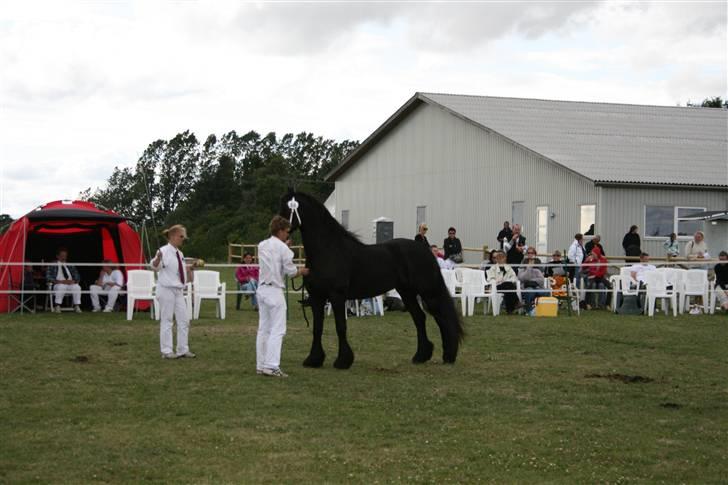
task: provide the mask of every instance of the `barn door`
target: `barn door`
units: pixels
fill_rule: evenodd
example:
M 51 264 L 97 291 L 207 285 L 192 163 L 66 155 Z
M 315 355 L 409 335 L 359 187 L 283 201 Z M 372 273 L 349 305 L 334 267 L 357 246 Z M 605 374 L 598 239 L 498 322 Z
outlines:
M 385 242 L 393 239 L 393 221 L 378 221 L 376 224 L 376 242 L 377 244 Z

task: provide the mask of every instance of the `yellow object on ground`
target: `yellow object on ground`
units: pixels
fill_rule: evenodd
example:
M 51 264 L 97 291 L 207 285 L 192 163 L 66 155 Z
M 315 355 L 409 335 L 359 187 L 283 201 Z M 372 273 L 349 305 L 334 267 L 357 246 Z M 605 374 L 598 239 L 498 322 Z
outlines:
M 535 317 L 556 317 L 558 313 L 558 302 L 557 298 L 551 297 L 540 297 L 536 299 L 535 312 Z

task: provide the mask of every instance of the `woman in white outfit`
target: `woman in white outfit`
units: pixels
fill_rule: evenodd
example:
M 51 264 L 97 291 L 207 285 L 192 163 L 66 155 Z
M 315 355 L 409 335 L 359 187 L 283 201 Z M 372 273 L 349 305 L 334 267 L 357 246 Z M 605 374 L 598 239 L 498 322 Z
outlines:
M 124 285 L 124 278 L 121 271 L 112 267 L 112 262 L 108 260 L 104 260 L 102 268 L 99 277 L 95 284 L 89 287 L 93 310 L 93 312 L 97 312 L 101 311 L 100 300 L 99 295 L 107 295 L 107 303 L 103 311 L 108 312 L 112 312 L 118 296 L 118 294 Z
M 293 263 L 293 253 L 285 242 L 289 238 L 290 222 L 277 214 L 270 222 L 270 237 L 260 243 L 258 247 L 259 275 L 259 285 L 256 293 L 259 307 L 259 325 L 256 344 L 256 370 L 258 374 L 275 377 L 288 377 L 280 368 L 280 359 L 283 336 L 286 332 L 286 317 L 285 276 L 294 277 L 301 275 L 308 275 L 308 268 L 297 268 Z
M 190 278 L 184 262 L 184 256 L 180 250 L 187 236 L 185 227 L 181 225 L 174 225 L 163 232 L 168 240 L 168 244 L 159 249 L 151 264 L 152 268 L 158 272 L 156 291 L 160 309 L 160 350 L 164 359 L 189 358 L 194 358 L 197 356 L 189 350 L 188 341 L 189 323 L 190 317 L 188 313 L 183 290 Z M 177 343 L 176 352 L 173 352 L 173 316 L 177 324 Z

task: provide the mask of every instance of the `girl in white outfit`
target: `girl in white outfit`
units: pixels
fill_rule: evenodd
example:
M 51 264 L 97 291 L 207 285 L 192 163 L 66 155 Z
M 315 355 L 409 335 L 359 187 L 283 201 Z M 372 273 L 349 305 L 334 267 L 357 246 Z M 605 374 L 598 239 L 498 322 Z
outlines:
M 152 268 L 158 272 L 156 291 L 160 309 L 160 350 L 164 359 L 174 359 L 183 357 L 196 358 L 195 354 L 190 351 L 188 346 L 189 316 L 183 290 L 190 277 L 184 263 L 184 256 L 180 250 L 187 236 L 185 227 L 181 225 L 174 225 L 162 233 L 168 238 L 168 244 L 159 249 L 151 264 Z M 176 353 L 173 353 L 173 336 L 172 331 L 173 317 L 177 320 L 177 342 Z
M 285 276 L 295 277 L 299 275 L 308 275 L 309 271 L 306 267 L 298 269 L 293 263 L 293 253 L 285 242 L 289 238 L 290 222 L 277 214 L 270 223 L 270 231 L 271 237 L 261 242 L 258 247 L 259 273 L 259 285 L 256 293 L 259 306 L 259 325 L 256 344 L 256 369 L 258 374 L 275 377 L 288 377 L 280 368 L 280 359 L 283 336 L 286 332 L 286 317 Z

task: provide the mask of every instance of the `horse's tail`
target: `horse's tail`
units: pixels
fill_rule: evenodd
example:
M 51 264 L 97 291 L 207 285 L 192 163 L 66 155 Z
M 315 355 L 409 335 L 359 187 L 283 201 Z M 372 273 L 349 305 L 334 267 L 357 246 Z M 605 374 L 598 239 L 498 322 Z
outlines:
M 436 296 L 425 301 L 427 309 L 434 317 L 440 330 L 443 346 L 443 361 L 446 363 L 454 363 L 456 359 L 459 347 L 465 336 L 465 332 L 462 320 L 457 312 L 453 299 L 440 273 L 438 273 L 438 288 Z

